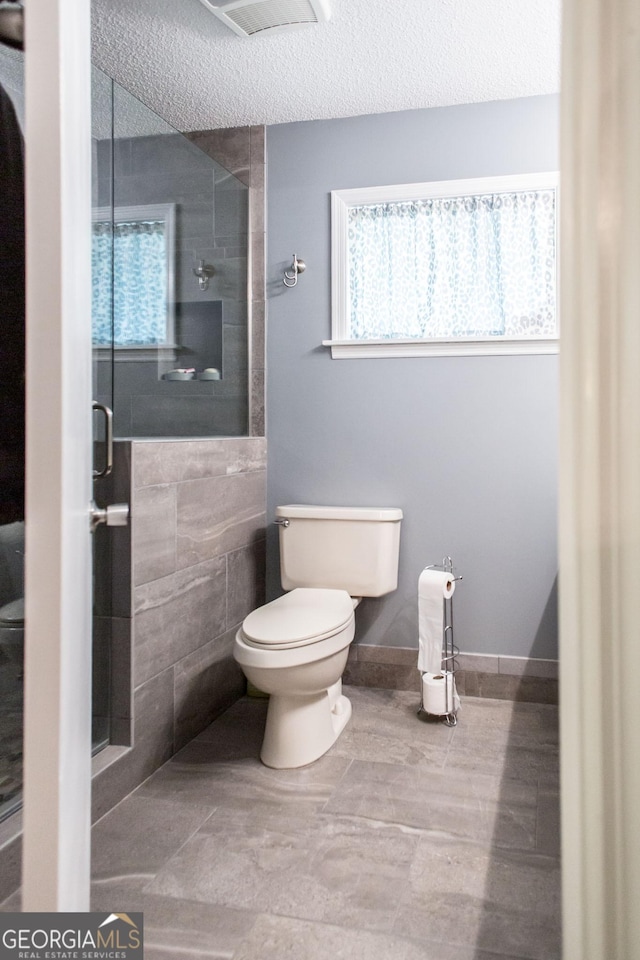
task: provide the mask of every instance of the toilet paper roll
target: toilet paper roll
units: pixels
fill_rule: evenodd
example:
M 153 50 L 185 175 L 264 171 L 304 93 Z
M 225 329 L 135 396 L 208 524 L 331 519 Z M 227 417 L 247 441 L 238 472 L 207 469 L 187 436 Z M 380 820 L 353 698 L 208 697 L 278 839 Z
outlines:
M 427 713 L 440 716 L 453 712 L 457 713 L 460 706 L 460 701 L 457 692 L 453 673 L 449 671 L 445 671 L 436 674 L 427 672 L 422 677 L 422 700 L 423 708 Z
M 423 672 L 439 673 L 441 667 L 444 623 L 444 600 L 451 597 L 455 589 L 455 582 L 451 573 L 430 569 L 426 569 L 420 574 L 418 588 L 419 635 L 418 640 L 419 651 L 417 668 Z

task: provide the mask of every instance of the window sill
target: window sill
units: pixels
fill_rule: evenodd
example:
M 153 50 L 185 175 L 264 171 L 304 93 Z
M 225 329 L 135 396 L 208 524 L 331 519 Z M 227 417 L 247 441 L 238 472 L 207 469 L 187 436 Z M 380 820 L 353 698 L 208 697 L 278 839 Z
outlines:
M 394 340 L 324 340 L 321 345 L 331 348 L 332 359 L 360 359 L 430 357 L 517 355 L 543 355 L 558 354 L 559 339 L 530 338 L 521 340 L 488 338 L 484 340 L 479 339 L 437 340 L 398 339 Z

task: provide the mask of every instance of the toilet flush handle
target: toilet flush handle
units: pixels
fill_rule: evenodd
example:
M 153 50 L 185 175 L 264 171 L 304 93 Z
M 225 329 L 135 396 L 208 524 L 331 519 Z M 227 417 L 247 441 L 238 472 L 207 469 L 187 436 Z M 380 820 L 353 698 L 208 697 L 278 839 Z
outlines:
M 286 518 L 275 518 L 274 523 L 286 528 L 290 525 L 290 520 Z

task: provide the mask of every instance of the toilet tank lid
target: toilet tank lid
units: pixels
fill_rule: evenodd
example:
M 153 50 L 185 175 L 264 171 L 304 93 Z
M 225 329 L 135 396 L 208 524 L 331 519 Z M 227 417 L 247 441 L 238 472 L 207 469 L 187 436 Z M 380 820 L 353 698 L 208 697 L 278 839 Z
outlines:
M 377 507 L 355 507 L 291 504 L 276 507 L 276 517 L 294 519 L 299 518 L 333 520 L 373 521 L 380 522 L 396 522 L 402 520 L 404 514 L 400 508 Z

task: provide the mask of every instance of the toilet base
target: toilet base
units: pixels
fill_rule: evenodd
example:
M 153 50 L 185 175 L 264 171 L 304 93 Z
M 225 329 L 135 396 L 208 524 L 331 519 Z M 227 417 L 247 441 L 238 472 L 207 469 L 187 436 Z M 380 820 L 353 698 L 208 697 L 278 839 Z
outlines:
M 352 710 L 351 703 L 341 692 L 341 680 L 332 687 L 320 694 L 304 696 L 291 696 L 272 694 L 269 703 L 264 739 L 260 756 L 261 760 L 266 766 L 277 769 L 293 769 L 310 764 L 325 754 L 335 742 L 350 719 Z

